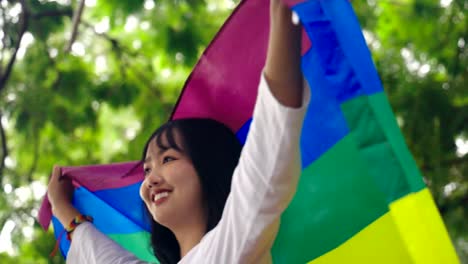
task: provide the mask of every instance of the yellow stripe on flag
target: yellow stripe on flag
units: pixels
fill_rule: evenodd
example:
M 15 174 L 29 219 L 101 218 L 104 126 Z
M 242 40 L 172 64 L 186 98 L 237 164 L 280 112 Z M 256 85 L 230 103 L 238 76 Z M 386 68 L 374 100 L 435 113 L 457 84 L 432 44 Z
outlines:
M 428 189 L 425 188 L 419 192 L 410 194 L 390 204 L 390 212 L 410 253 L 415 263 L 442 263 L 451 264 L 460 263 L 437 208 Z
M 309 264 L 357 263 L 402 264 L 406 263 L 417 264 L 430 264 L 434 263 L 455 264 L 459 262 L 442 220 L 429 192 L 426 188 L 418 192 L 410 194 L 390 204 L 390 212 L 385 214 L 363 229 L 351 238 L 333 250 L 309 262 Z
M 341 245 L 335 249 L 308 263 L 310 264 L 351 263 L 377 263 L 382 264 L 409 263 L 409 255 L 402 242 L 392 218 L 390 214 L 386 213 Z

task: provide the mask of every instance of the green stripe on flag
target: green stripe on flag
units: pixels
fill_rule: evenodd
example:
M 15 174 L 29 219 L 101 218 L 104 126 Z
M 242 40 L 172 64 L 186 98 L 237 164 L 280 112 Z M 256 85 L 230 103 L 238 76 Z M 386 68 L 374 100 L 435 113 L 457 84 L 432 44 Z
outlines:
M 365 162 L 361 157 L 353 137 L 349 135 L 340 141 L 327 152 L 303 171 L 296 194 L 291 204 L 282 216 L 280 229 L 272 251 L 274 263 L 304 263 L 320 256 L 338 246 L 388 211 L 388 207 L 383 193 L 380 192 L 373 179 L 368 173 L 368 169 Z
M 380 122 L 388 139 L 394 150 L 402 166 L 411 189 L 411 192 L 417 192 L 426 187 L 422 179 L 422 176 L 411 153 L 410 152 L 403 137 L 395 119 L 393 112 L 385 94 L 383 93 L 378 93 L 368 97 L 370 105 L 374 109 L 376 116 L 376 120 Z
M 384 93 L 378 93 L 371 96 L 364 96 L 352 99 L 342 104 L 342 109 L 351 131 L 351 133 L 358 145 L 360 154 L 364 159 L 369 168 L 369 172 L 381 190 L 385 193 L 387 202 L 390 203 L 400 198 L 409 193 L 419 191 L 425 187 L 418 169 L 412 157 L 407 148 L 389 104 Z
M 150 237 L 148 232 L 143 231 L 139 232 L 127 234 L 109 234 L 108 236 L 117 243 L 127 250 L 131 252 L 141 259 L 141 260 L 153 263 L 159 263 L 153 254 L 150 245 Z

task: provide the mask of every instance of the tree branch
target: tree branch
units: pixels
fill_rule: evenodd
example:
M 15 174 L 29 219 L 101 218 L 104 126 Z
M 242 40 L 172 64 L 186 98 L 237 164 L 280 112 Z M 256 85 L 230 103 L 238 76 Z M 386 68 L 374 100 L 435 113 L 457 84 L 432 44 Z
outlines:
M 27 29 L 29 16 L 25 0 L 20 0 L 22 11 L 20 21 L 20 30 L 18 34 L 18 40 L 15 46 L 14 52 L 13 52 L 7 65 L 7 67 L 5 71 L 0 78 L 0 92 L 4 89 L 12 71 L 14 63 L 15 63 L 17 55 L 17 53 L 20 47 L 21 41 Z
M 162 98 L 162 94 L 161 91 L 154 87 L 151 81 L 139 71 L 134 69 L 128 59 L 123 55 L 129 55 L 133 57 L 138 57 L 141 55 L 134 51 L 129 48 L 119 42 L 119 40 L 105 33 L 101 32 L 97 32 L 93 26 L 87 21 L 80 22 L 87 28 L 91 29 L 94 34 L 110 42 L 112 48 L 121 61 L 119 69 L 121 74 L 125 78 L 126 74 L 126 70 L 130 70 L 137 76 L 139 80 L 145 84 L 156 97 Z M 167 103 L 161 101 L 163 109 L 169 113 L 172 111 L 172 104 Z
M 78 28 L 81 18 L 82 13 L 84 8 L 85 2 L 85 0 L 80 0 L 79 6 L 77 10 L 75 12 L 73 18 L 73 23 L 72 30 L 70 38 L 70 40 L 66 49 L 67 54 L 69 52 L 70 52 L 72 46 L 78 34 Z
M 5 52 L 7 49 L 8 45 L 6 41 L 7 39 L 7 35 L 5 34 L 3 34 L 2 41 L 2 48 L 0 62 L 0 73 L 4 72 L 3 71 L 3 62 L 5 58 Z M 7 19 L 5 13 L 6 10 L 4 9 L 1 10 L 3 22 L 3 32 L 8 32 L 7 23 Z
M 2 154 L 0 162 L 0 186 L 3 186 L 3 178 L 4 174 L 3 173 L 5 166 L 5 161 L 8 155 L 8 151 L 6 135 L 5 130 L 2 123 L 1 124 L 2 113 L 0 113 L 0 136 L 1 140 Z
M 126 53 L 135 57 L 139 55 L 135 52 L 134 52 L 120 44 L 119 40 L 105 33 L 101 32 L 97 32 L 93 26 L 88 22 L 86 21 L 82 21 L 82 24 L 87 28 L 91 29 L 95 35 L 96 35 L 105 39 L 110 42 L 112 47 L 120 52 L 124 51 Z

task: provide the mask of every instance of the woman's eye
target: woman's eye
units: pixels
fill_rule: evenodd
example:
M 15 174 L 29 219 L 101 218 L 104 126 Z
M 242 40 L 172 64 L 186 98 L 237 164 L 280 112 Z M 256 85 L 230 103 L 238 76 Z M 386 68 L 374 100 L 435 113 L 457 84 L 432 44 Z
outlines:
M 163 158 L 163 163 L 162 161 L 163 164 L 171 161 L 176 160 L 173 158 L 168 156 Z
M 149 174 L 151 171 L 151 169 L 149 168 L 144 168 L 144 174 L 145 176 Z

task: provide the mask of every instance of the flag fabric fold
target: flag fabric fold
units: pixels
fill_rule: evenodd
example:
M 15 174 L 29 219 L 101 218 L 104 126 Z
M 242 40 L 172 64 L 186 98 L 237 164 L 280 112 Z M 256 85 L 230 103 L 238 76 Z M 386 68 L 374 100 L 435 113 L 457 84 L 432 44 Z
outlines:
M 289 0 L 288 4 L 299 16 L 304 29 L 303 40 L 302 71 L 311 88 L 311 101 L 302 131 L 301 146 L 303 171 L 296 195 L 282 217 L 280 229 L 272 251 L 273 263 L 459 263 L 456 254 L 435 204 L 405 143 L 383 89 L 351 5 L 347 0 L 311 0 L 307 1 Z M 258 82 L 266 56 L 269 22 L 269 0 L 244 0 L 239 5 L 201 57 L 186 83 L 171 118 L 208 117 L 224 123 L 234 131 L 241 142 L 245 142 L 256 97 Z M 129 163 L 65 168 L 64 173 L 73 179 L 77 187 L 73 201 L 79 210 L 94 217 L 97 228 L 144 260 L 155 261 L 150 252 L 148 238 L 149 230 L 142 202 L 137 192 L 143 176 L 137 161 Z M 50 207 L 45 198 L 39 214 L 40 224 L 46 229 L 51 218 Z M 65 256 L 70 243 L 64 239 L 60 242 L 62 252 Z M 54 219 L 55 234 L 64 228 Z

